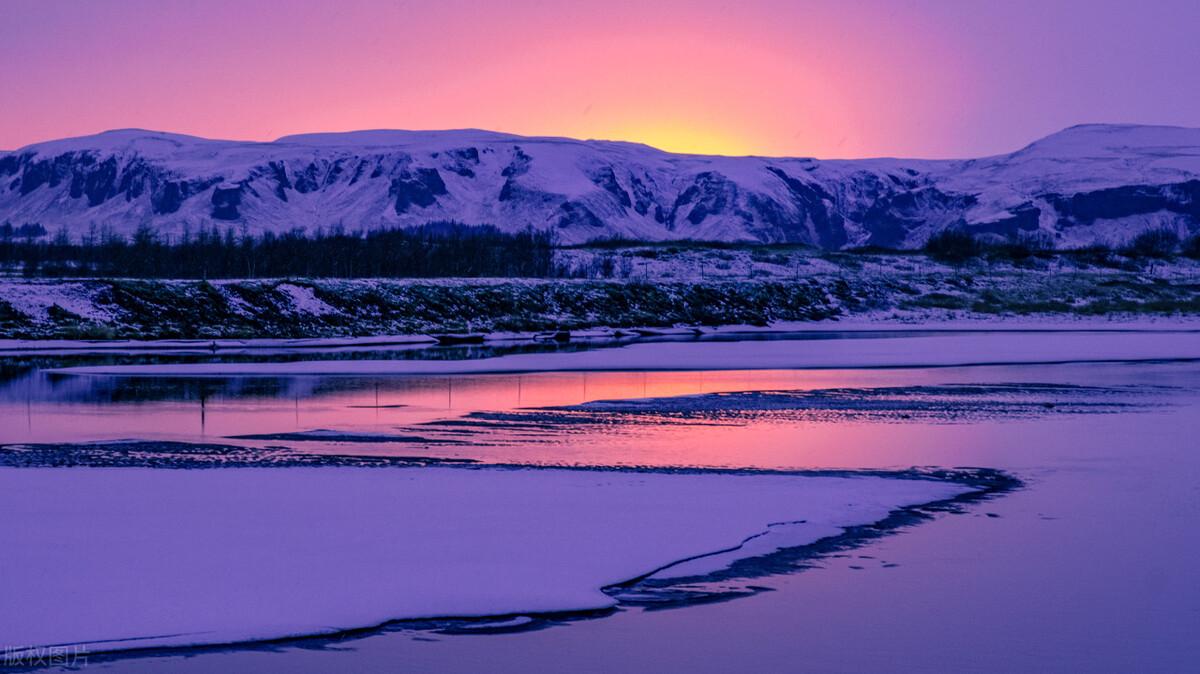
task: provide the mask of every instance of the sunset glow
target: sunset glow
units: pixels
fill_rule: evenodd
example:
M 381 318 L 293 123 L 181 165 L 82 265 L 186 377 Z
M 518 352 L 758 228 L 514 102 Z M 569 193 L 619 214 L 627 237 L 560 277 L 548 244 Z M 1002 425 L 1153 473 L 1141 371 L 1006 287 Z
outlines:
M 0 149 L 113 128 L 142 127 L 214 137 L 266 140 L 291 133 L 376 128 L 484 128 L 522 134 L 627 140 L 681 152 L 846 157 L 885 155 L 962 156 L 1007 151 L 1064 126 L 1084 121 L 1194 123 L 1198 93 L 1177 87 L 1198 54 L 1194 39 L 1166 40 L 1163 34 L 1195 26 L 1195 6 L 1161 3 L 1153 8 L 1097 8 L 1095 3 L 1028 3 L 760 2 L 559 3 L 523 0 L 508 3 L 442 2 L 427 5 L 363 0 L 336 3 L 294 2 L 284 11 L 271 2 L 162 3 L 145 1 L 41 2 L 9 1 L 0 28 L 0 88 L 7 93 L 0 115 Z M 1046 69 L 1034 54 L 1061 56 L 1056 69 Z M 1155 101 L 1184 99 L 1170 109 L 1154 108 Z M 1162 49 L 1177 51 L 1176 58 L 1162 59 Z

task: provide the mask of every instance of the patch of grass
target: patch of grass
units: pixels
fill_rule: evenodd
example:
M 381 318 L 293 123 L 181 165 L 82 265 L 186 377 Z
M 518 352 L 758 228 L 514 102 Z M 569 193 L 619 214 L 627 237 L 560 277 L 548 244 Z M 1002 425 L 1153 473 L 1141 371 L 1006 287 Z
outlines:
M 55 336 L 62 339 L 79 340 L 108 340 L 120 338 L 121 332 L 114 326 L 91 322 L 83 323 L 70 323 L 58 327 L 55 332 Z
M 48 317 L 53 321 L 63 323 L 78 323 L 84 320 L 82 317 L 64 308 L 57 304 L 52 304 L 47 309 Z
M 8 302 L 0 300 L 0 324 L 23 324 L 28 322 L 28 317 L 18 311 Z
M 932 308 L 958 310 L 966 309 L 972 306 L 972 302 L 969 298 L 959 295 L 952 295 L 947 293 L 937 292 L 931 292 L 907 301 L 902 305 L 908 308 Z
M 1134 271 L 1139 269 L 1138 265 L 1133 261 L 1117 253 L 1112 247 L 1105 244 L 1094 244 L 1089 246 L 1061 251 L 1060 252 L 1064 259 L 1071 261 L 1081 268 L 1096 267 Z

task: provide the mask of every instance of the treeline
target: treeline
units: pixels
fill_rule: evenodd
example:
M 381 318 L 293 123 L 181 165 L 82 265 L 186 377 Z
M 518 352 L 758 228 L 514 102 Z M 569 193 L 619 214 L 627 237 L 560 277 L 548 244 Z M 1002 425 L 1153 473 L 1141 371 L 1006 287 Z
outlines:
M 410 228 L 348 233 L 338 228 L 310 233 L 298 229 L 284 233 L 240 234 L 231 229 L 203 229 L 171 240 L 144 226 L 128 237 L 108 231 L 92 231 L 75 241 L 63 230 L 48 239 L 17 235 L 11 230 L 0 230 L 0 267 L 31 277 L 91 276 L 145 278 L 240 278 L 305 277 L 547 277 L 556 275 L 553 234 L 546 231 L 503 232 L 492 226 L 470 226 L 450 221 Z
M 1054 239 L 1046 232 L 1032 232 L 1012 240 L 997 242 L 981 238 L 961 229 L 952 228 L 933 234 L 922 249 L 932 258 L 946 262 L 957 263 L 976 258 L 1016 261 L 1039 257 L 1049 257 L 1056 254 L 1086 258 L 1094 262 L 1112 262 L 1117 257 L 1129 260 L 1167 260 L 1179 255 L 1200 260 L 1200 232 L 1183 239 L 1174 229 L 1162 228 L 1145 230 L 1119 246 L 1099 243 L 1076 249 L 1056 249 Z

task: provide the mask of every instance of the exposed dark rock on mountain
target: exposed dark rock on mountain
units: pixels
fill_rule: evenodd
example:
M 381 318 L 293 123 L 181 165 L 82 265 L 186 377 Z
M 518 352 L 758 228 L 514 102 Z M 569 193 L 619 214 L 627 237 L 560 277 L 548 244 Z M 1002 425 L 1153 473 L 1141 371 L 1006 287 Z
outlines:
M 38 144 L 0 155 L 0 222 L 41 224 L 52 233 L 63 227 L 76 236 L 96 225 L 126 234 L 145 224 L 167 234 L 217 225 L 255 232 L 339 226 L 352 230 L 452 220 L 507 229 L 553 228 L 565 244 L 606 237 L 805 243 L 830 250 L 856 246 L 917 247 L 934 232 L 954 226 L 989 237 L 1012 238 L 1041 231 L 1063 246 L 1123 242 L 1146 228 L 1174 228 L 1182 235 L 1200 230 L 1200 130 L 1172 127 L 1091 125 L 1069 128 L 1011 154 L 972 160 L 843 160 L 675 155 L 631 143 L 521 137 L 475 130 L 434 132 L 378 131 L 292 136 L 268 143 L 222 141 L 138 130 L 123 130 Z

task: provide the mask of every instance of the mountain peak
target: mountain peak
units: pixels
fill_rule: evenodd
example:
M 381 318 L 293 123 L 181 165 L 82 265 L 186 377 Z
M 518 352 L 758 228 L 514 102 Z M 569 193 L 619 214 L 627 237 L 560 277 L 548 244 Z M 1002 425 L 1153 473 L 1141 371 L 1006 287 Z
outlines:
M 308 146 L 399 147 L 434 143 L 441 144 L 448 142 L 468 144 L 527 140 L 523 136 L 478 129 L 424 130 L 375 129 L 340 132 L 323 132 L 287 135 L 276 139 L 273 144 L 291 144 Z
M 96 134 L 45 141 L 25 146 L 15 151 L 19 153 L 34 152 L 50 155 L 76 151 L 93 151 L 123 153 L 136 153 L 150 156 L 168 154 L 184 147 L 201 145 L 226 144 L 234 142 L 214 140 L 189 135 L 135 128 L 124 128 L 103 131 Z
M 1033 142 L 1015 154 L 1051 155 L 1058 158 L 1099 157 L 1127 156 L 1131 154 L 1141 155 L 1157 152 L 1196 154 L 1200 151 L 1200 128 L 1160 125 L 1118 124 L 1088 123 L 1072 126 Z

